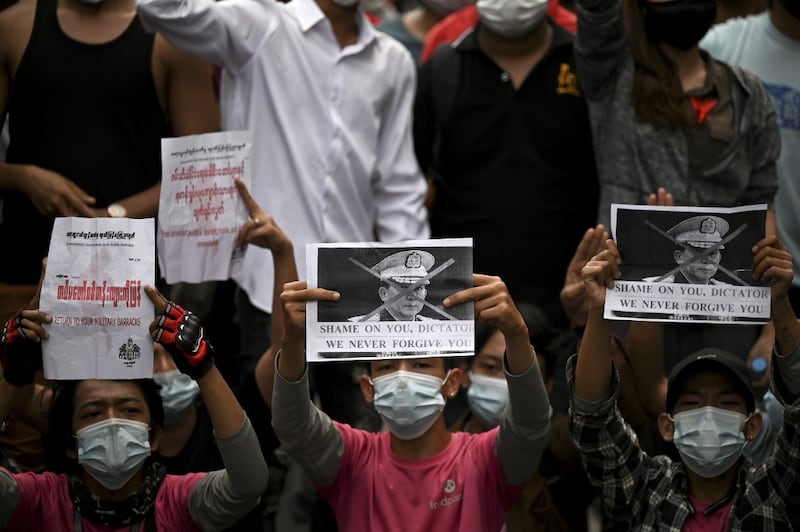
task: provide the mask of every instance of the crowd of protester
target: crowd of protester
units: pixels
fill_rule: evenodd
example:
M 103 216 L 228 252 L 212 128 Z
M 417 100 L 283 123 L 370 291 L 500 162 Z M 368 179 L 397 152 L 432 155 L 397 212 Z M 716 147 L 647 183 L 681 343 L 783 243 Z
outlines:
M 412 530 L 597 532 L 639 530 L 736 531 L 800 528 L 800 352 L 800 0 L 40 0 L 13 0 L 0 3 L 0 232 L 5 251 L 0 261 L 0 525 L 8 530 L 232 530 L 276 532 Z M 146 292 L 158 313 L 150 325 L 155 350 L 154 379 L 51 381 L 43 377 L 41 346 L 52 318 L 38 301 L 53 219 L 60 216 L 149 218 L 157 215 L 161 180 L 160 139 L 222 130 L 249 130 L 253 140 L 253 184 L 235 183 L 250 216 L 237 237 L 245 251 L 242 269 L 229 281 L 169 285 L 159 276 Z M 476 318 L 475 356 L 382 359 L 369 362 L 307 363 L 304 348 L 307 303 L 340 301 L 341 293 L 304 282 L 306 243 L 392 241 L 472 237 L 474 284 L 445 298 L 443 305 L 473 304 Z M 613 203 L 659 206 L 726 207 L 766 204 L 765 231 L 752 250 L 753 279 L 770 287 L 771 319 L 763 326 L 607 320 L 602 306 L 626 259 L 610 236 Z M 407 271 L 393 282 L 406 283 L 417 274 Z

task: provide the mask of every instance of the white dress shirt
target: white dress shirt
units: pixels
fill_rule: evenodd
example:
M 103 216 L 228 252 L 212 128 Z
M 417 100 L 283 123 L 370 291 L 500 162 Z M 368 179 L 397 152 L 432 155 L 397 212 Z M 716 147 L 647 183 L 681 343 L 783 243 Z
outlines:
M 386 242 L 430 238 L 424 199 L 426 185 L 413 152 L 411 122 L 416 80 L 415 66 L 408 51 L 392 38 L 375 30 L 362 12 L 358 16 L 358 41 L 341 49 L 328 19 L 313 0 L 292 0 L 289 4 L 270 0 L 137 0 L 139 16 L 147 29 L 163 34 L 174 46 L 222 67 L 221 110 L 224 130 L 251 130 L 254 145 L 251 155 L 253 174 L 252 195 L 273 217 L 294 243 L 299 276 L 306 277 L 305 243 L 367 241 L 377 238 Z M 274 276 L 270 251 L 249 245 L 241 272 L 235 279 L 256 307 L 271 313 Z

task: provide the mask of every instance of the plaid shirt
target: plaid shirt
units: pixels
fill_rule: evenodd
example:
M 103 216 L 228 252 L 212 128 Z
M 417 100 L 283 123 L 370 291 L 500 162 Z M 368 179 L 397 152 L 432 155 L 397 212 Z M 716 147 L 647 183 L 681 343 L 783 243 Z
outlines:
M 641 450 L 635 433 L 624 421 L 616 405 L 619 377 L 614 370 L 611 392 L 607 398 L 595 404 L 575 399 L 574 382 L 576 356 L 572 356 L 567 365 L 567 377 L 572 394 L 569 421 L 572 438 L 580 453 L 589 479 L 600 491 L 608 530 L 679 532 L 694 509 L 688 499 L 688 483 L 685 467 L 682 462 L 674 462 L 667 456 L 649 456 Z M 784 426 L 777 440 L 774 456 L 758 469 L 744 456 L 738 475 L 729 518 L 729 530 L 733 532 L 793 531 L 789 517 L 800 512 L 800 397 L 792 396 L 792 405 L 786 405 Z M 774 364 L 773 392 L 785 406 L 786 389 L 779 375 L 779 364 Z

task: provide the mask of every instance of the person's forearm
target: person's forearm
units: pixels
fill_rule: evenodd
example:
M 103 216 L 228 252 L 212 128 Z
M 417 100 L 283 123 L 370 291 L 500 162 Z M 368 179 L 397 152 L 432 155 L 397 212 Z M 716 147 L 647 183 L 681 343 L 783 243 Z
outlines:
M 782 356 L 786 356 L 793 352 L 800 338 L 800 323 L 797 319 L 789 301 L 788 297 L 784 296 L 772 301 L 772 320 L 775 332 L 775 343 L 778 354 Z
M 518 334 L 514 338 L 506 337 L 506 352 L 509 372 L 514 375 L 519 375 L 527 371 L 531 366 L 535 360 L 535 356 L 528 334 Z
M 13 164 L 0 161 L 0 190 L 19 190 L 19 184 L 24 178 L 26 165 L 18 164 Z
M 239 432 L 245 419 L 245 413 L 232 391 L 216 367 L 215 365 L 209 372 L 197 381 L 200 388 L 204 403 L 208 411 L 216 436 L 220 438 L 227 438 Z
M 123 206 L 127 212 L 127 217 L 134 218 L 147 218 L 157 216 L 160 197 L 160 182 L 140 192 L 113 202 Z
M 577 360 L 574 391 L 576 395 L 586 401 L 600 401 L 607 397 L 612 373 L 612 349 L 613 328 L 611 322 L 603 318 L 603 307 L 595 307 L 590 310 L 586 328 L 581 343 Z
M 305 372 L 306 365 L 304 347 L 304 341 L 301 339 L 288 339 L 284 337 L 281 344 L 281 351 L 277 363 L 277 369 L 279 376 L 289 382 L 296 382 L 300 380 Z

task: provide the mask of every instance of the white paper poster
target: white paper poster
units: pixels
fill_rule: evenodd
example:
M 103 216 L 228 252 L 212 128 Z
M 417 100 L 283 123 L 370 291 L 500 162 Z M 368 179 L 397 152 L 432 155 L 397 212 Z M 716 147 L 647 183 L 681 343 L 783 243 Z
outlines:
M 615 281 L 614 288 L 607 291 L 604 316 L 608 319 L 667 322 L 726 324 L 742 324 L 765 323 L 770 319 L 771 295 L 769 286 L 753 279 L 752 262 L 752 247 L 765 236 L 766 204 L 730 208 L 649 206 L 613 204 L 612 209 L 612 234 L 622 256 L 622 278 Z
M 151 377 L 153 372 L 153 343 L 148 327 L 154 316 L 154 306 L 143 290 L 144 284 L 155 285 L 155 219 L 104 218 L 87 218 L 67 217 L 55 219 L 39 307 L 53 316 L 53 322 L 46 326 L 50 337 L 42 344 L 44 377 L 48 379 L 131 379 Z
M 372 243 L 307 244 L 308 285 L 340 291 L 341 297 L 337 302 L 310 302 L 307 306 L 307 361 L 368 360 L 393 357 L 469 356 L 474 353 L 474 303 L 470 302 L 445 309 L 442 304 L 444 298 L 456 292 L 473 286 L 472 239 L 436 239 L 388 244 Z
M 248 213 L 234 183 L 234 178 L 238 178 L 249 188 L 251 183 L 250 136 L 248 131 L 227 131 L 162 139 L 162 177 L 158 221 L 158 254 L 159 266 L 167 283 L 187 282 L 192 283 L 231 278 L 241 263 L 244 251 L 236 247 L 235 242 L 239 228 L 248 220 Z

